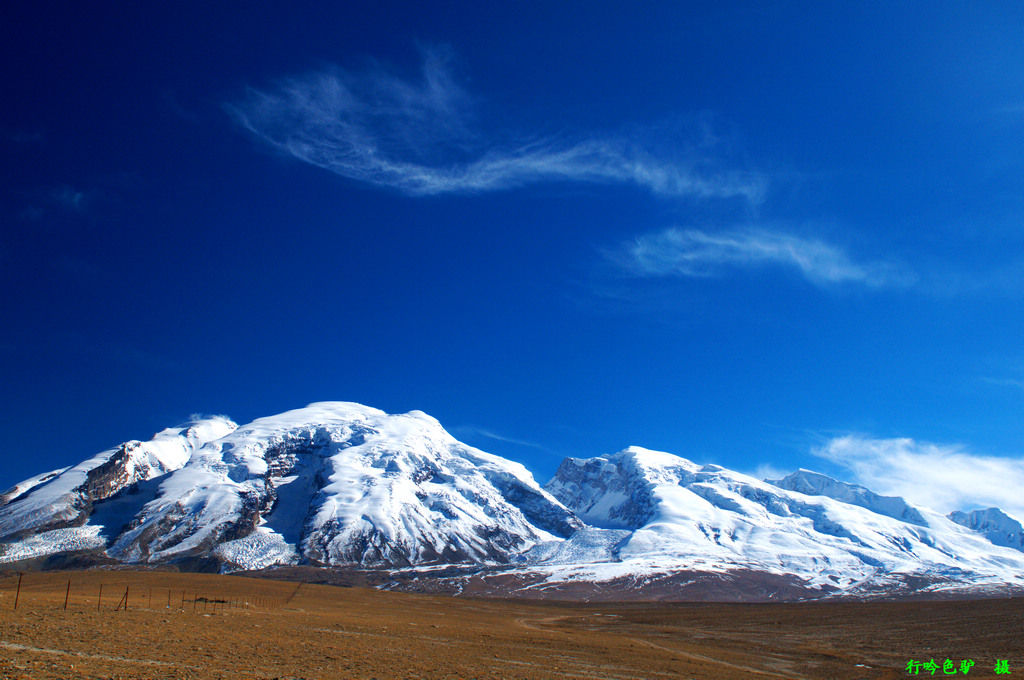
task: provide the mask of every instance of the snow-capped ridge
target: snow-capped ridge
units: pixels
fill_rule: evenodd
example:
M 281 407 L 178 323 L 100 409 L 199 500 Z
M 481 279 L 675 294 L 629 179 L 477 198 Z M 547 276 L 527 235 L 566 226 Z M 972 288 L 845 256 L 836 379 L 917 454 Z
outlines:
M 1003 546 L 1024 552 L 1024 528 L 1021 523 L 998 508 L 987 508 L 968 512 L 954 511 L 947 516 L 951 521 L 975 531 L 983 535 L 995 545 Z
M 902 499 L 880 496 L 862 487 L 846 484 L 805 470 L 773 484 L 714 465 L 700 465 L 675 455 L 632 447 L 616 454 L 564 461 L 546 488 L 598 531 L 629 531 L 601 552 L 590 548 L 594 560 L 618 563 L 617 571 L 604 567 L 605 573 L 650 569 L 651 562 L 704 571 L 744 569 L 781 575 L 796 575 L 821 588 L 863 587 L 898 574 L 965 574 L 1024 586 L 1024 559 L 971 534 L 935 512 L 912 507 Z M 602 544 L 594 535 L 585 541 L 590 547 Z
M 881 496 L 862 486 L 836 480 L 823 474 L 801 468 L 797 471 L 780 480 L 764 480 L 768 483 L 781 488 L 813 496 L 825 496 L 906 522 L 923 526 L 927 524 L 920 511 L 901 497 Z
M 9 499 L 0 509 L 0 539 L 23 534 L 80 526 L 86 522 L 94 504 L 111 497 L 133 484 L 169 473 L 184 466 L 195 451 L 209 441 L 230 433 L 236 426 L 231 420 L 219 416 L 193 421 L 161 431 L 145 442 L 132 440 L 102 452 L 77 465 L 37 477 L 17 485 L 3 495 Z
M 216 546 L 215 554 L 243 569 L 267 566 L 267 552 L 274 554 L 274 562 L 372 566 L 406 566 L 437 563 L 505 563 L 535 543 L 569 535 L 581 525 L 575 516 L 539 487 L 524 466 L 461 444 L 442 428 L 439 422 L 421 411 L 393 415 L 351 402 L 318 402 L 303 408 L 255 420 L 198 450 L 188 465 L 165 478 L 155 499 L 147 503 L 107 552 L 127 561 L 164 561 L 200 555 Z
M 805 469 L 770 483 L 724 468 L 637 446 L 603 456 L 564 459 L 554 477 L 542 488 L 523 465 L 461 443 L 422 410 L 393 414 L 352 402 L 324 401 L 238 425 L 223 416 L 206 417 L 160 432 L 147 442 L 130 441 L 73 466 L 27 479 L 0 497 L 0 563 L 65 552 L 89 552 L 126 564 L 207 564 L 225 571 L 295 565 L 404 570 L 420 578 L 450 567 L 557 590 L 570 582 L 640 583 L 687 574 L 748 574 L 761 583 L 819 595 L 834 593 L 853 595 L 940 588 L 1024 589 L 1024 558 L 1018 542 L 1022 525 L 995 509 L 946 516 Z

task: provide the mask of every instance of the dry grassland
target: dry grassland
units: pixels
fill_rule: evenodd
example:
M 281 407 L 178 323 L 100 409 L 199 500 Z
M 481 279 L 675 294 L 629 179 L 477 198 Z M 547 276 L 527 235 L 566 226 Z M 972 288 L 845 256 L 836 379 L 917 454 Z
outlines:
M 531 680 L 535 679 L 624 680 L 806 678 L 810 679 L 907 678 L 907 660 L 975 660 L 967 679 L 1004 678 L 993 673 L 996 659 L 1007 659 L 1013 675 L 1024 675 L 1024 599 L 949 602 L 757 605 L 665 604 L 579 605 L 451 598 L 212 575 L 153 572 L 93 571 L 26 573 L 15 611 L 16 575 L 0 578 L 0 677 L 46 680 L 56 678 L 225 678 L 279 678 L 381 680 Z M 122 608 L 126 589 L 129 608 Z

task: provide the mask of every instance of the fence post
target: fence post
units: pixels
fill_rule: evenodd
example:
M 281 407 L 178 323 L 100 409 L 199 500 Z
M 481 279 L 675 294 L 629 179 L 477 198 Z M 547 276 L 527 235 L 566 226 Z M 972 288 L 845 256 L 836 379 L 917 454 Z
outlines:
M 103 585 L 101 582 L 99 590 L 99 594 L 97 604 L 97 612 L 99 612 L 101 607 Z
M 22 581 L 23 573 L 19 571 L 19 577 L 16 594 L 16 598 L 14 604 L 14 609 L 16 610 L 18 606 L 18 602 L 20 597 L 20 590 Z
M 64 611 L 66 611 L 68 603 L 70 589 L 71 581 L 70 578 L 67 585 L 66 594 L 64 605 Z

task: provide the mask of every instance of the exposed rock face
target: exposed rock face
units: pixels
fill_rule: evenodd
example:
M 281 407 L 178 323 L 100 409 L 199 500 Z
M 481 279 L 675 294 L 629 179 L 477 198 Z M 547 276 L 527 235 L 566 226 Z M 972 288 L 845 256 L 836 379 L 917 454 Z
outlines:
M 650 520 L 654 511 L 654 502 L 652 496 L 653 485 L 643 474 L 633 474 L 636 460 L 627 455 L 620 454 L 615 456 L 599 457 L 585 460 L 569 458 L 563 461 L 552 480 L 546 485 L 546 489 L 562 502 L 571 506 L 578 516 L 591 525 L 606 528 L 639 529 Z M 677 459 L 677 466 L 684 475 L 691 475 L 698 467 L 682 459 Z
M 235 428 L 235 424 L 226 418 L 212 417 L 165 430 L 147 442 L 131 441 L 104 452 L 76 466 L 45 474 L 17 485 L 3 494 L 4 503 L 0 507 L 0 540 L 7 540 L 15 536 L 34 534 L 70 527 L 82 526 L 88 521 L 95 503 L 108 499 L 140 482 L 160 476 L 184 466 L 193 452 L 211 439 L 225 435 Z

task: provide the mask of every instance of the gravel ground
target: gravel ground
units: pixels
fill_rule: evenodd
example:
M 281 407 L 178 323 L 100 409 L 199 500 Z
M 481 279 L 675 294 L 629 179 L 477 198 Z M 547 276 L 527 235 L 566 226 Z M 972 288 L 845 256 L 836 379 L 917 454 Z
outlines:
M 45 680 L 57 678 L 180 679 L 301 678 L 305 680 L 535 680 L 614 680 L 804 678 L 816 680 L 913 677 L 905 670 L 909 660 L 938 662 L 941 677 L 943 661 L 974 660 L 968 679 L 1003 678 L 994 672 L 996 660 L 1006 660 L 1013 675 L 1024 675 L 1024 599 L 880 603 L 727 605 L 721 604 L 574 604 L 454 598 L 213 575 L 163 572 L 91 571 L 25 573 L 15 611 L 17 575 L 0 579 L 0 677 Z M 922 667 L 919 676 L 934 677 Z

